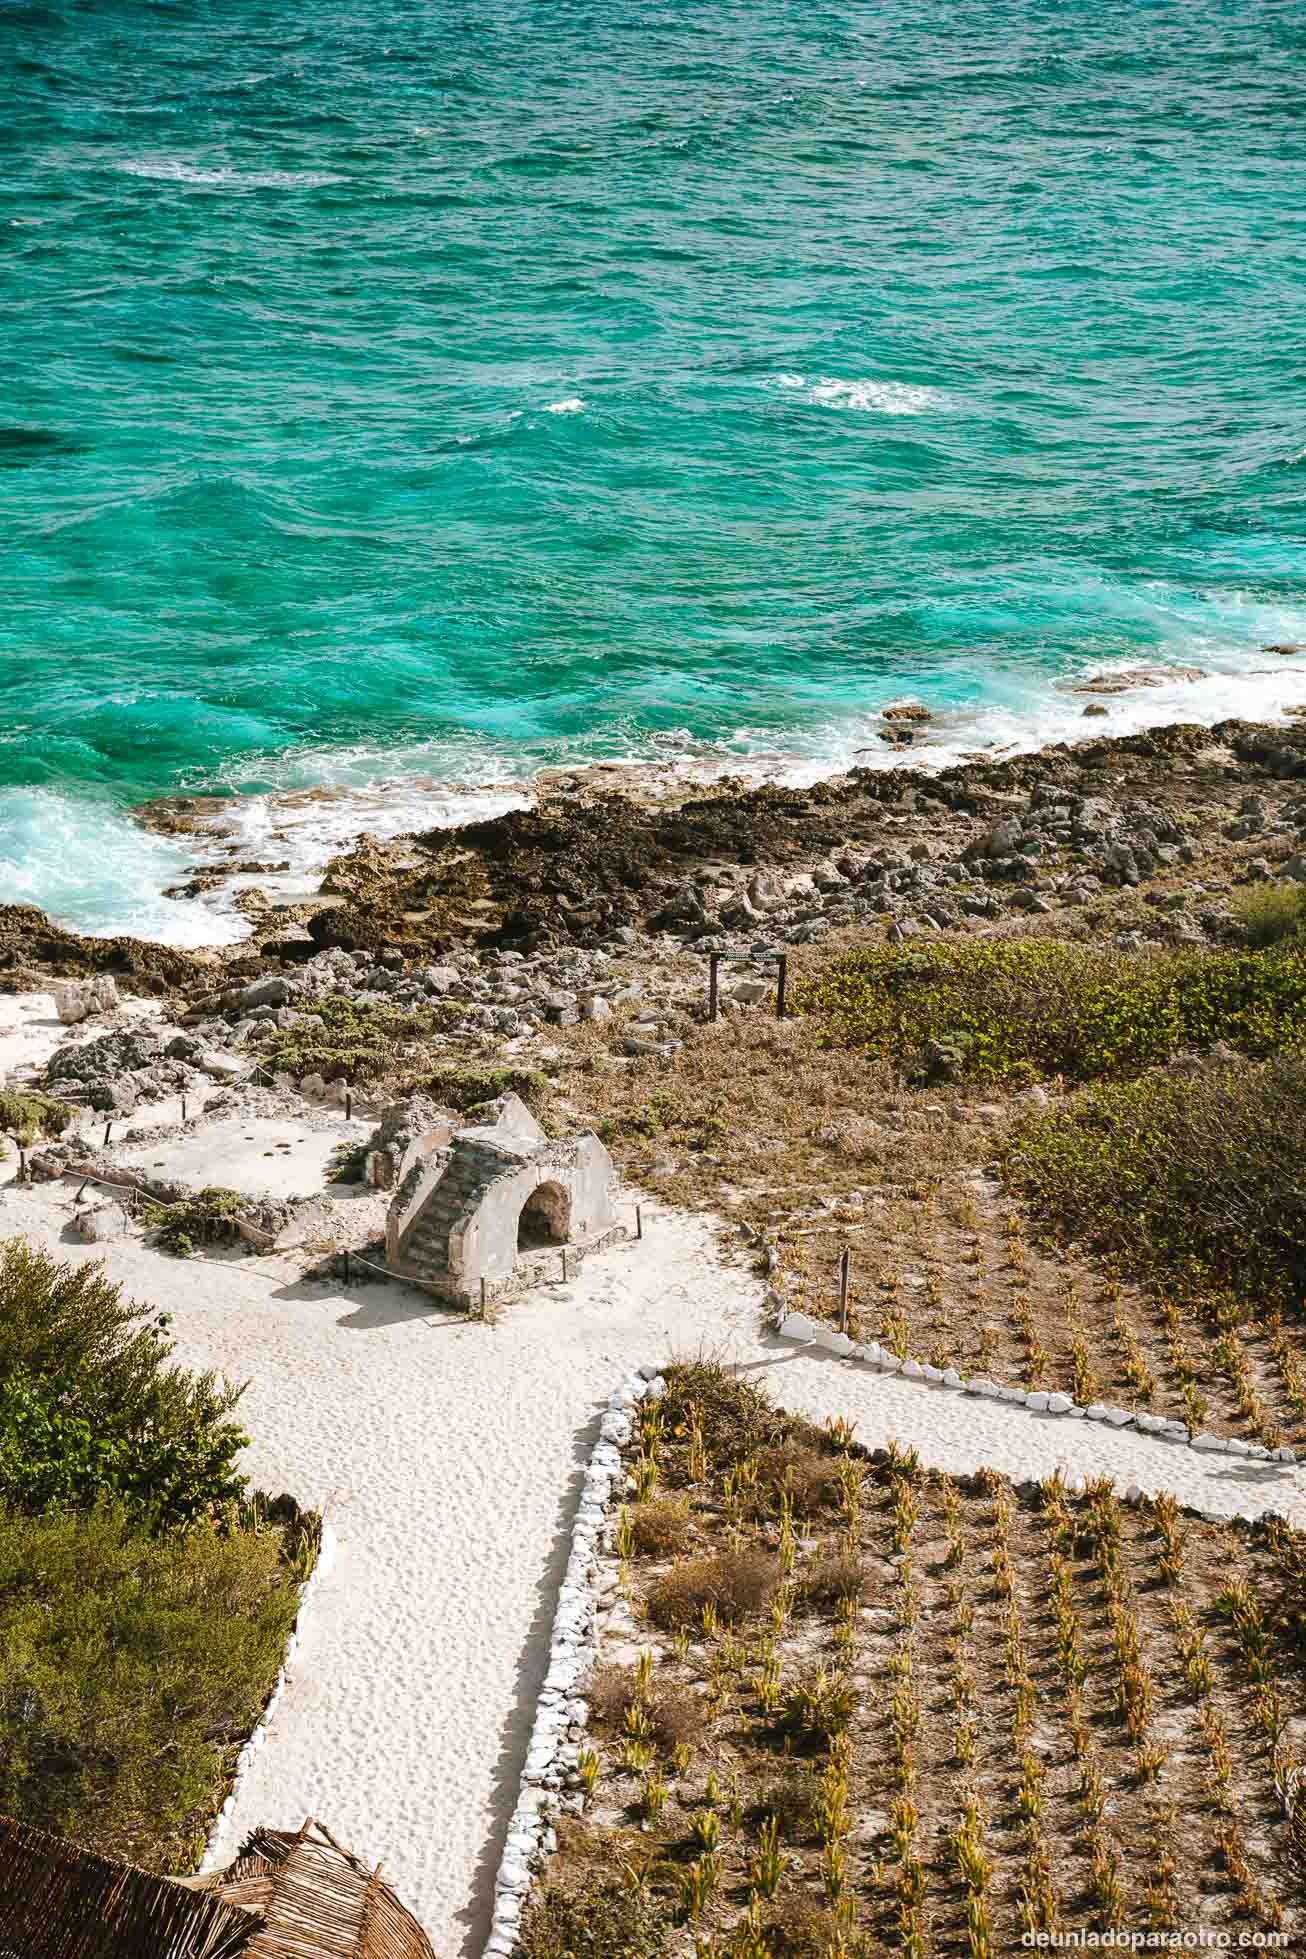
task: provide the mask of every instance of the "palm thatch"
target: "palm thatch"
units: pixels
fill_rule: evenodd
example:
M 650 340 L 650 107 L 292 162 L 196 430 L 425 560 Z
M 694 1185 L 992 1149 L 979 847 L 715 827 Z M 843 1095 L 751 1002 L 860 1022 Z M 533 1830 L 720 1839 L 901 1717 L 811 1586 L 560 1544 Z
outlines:
M 372 1868 L 338 1844 L 323 1824 L 309 1818 L 297 1834 L 258 1828 L 243 1843 L 235 1863 L 206 1879 L 185 1881 L 191 1886 L 204 1885 L 227 1900 L 259 1913 L 263 1922 L 247 1948 L 247 1959 L 434 1959 L 434 1952 L 419 1925 L 381 1878 L 381 1865 Z
M 220 1895 L 195 1894 L 166 1879 L 84 1852 L 60 1838 L 0 1817 L 0 1959 L 233 1959 L 246 1953 L 259 1919 Z
M 298 1834 L 256 1829 L 227 1869 L 201 1878 L 164 1879 L 94 1857 L 53 1836 L 0 1819 L 0 1959 L 423 1959 L 435 1958 L 424 1932 L 375 1870 L 339 1845 L 322 1824 L 308 1818 Z

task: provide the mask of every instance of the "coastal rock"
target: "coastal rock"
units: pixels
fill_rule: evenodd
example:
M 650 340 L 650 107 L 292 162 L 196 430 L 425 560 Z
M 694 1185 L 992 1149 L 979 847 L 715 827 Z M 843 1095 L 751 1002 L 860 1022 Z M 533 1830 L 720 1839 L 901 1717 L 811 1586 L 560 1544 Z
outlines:
M 108 975 L 87 981 L 56 985 L 51 989 L 58 1018 L 63 1024 L 75 1024 L 97 1013 L 112 1011 L 119 1003 L 117 986 L 112 977 Z
M 78 1236 L 83 1242 L 94 1243 L 107 1242 L 125 1235 L 132 1230 L 131 1220 L 121 1205 L 112 1200 L 88 1206 L 74 1215 L 73 1226 Z
M 1071 685 L 1068 691 L 1078 694 L 1118 695 L 1139 688 L 1153 688 L 1183 682 L 1193 682 L 1205 677 L 1202 668 L 1177 667 L 1138 667 L 1094 675 Z

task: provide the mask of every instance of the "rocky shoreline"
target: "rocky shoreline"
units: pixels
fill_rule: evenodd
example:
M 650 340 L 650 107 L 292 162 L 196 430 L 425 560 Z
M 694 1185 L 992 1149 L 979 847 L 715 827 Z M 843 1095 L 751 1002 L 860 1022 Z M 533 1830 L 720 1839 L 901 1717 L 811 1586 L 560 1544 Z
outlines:
M 907 767 L 857 771 L 802 789 L 724 781 L 705 792 L 680 782 L 663 801 L 610 790 L 595 772 L 547 780 L 533 806 L 483 821 L 380 841 L 366 834 L 327 865 L 317 894 L 297 904 L 247 903 L 252 937 L 235 946 L 190 952 L 128 938 L 83 938 L 28 906 L 0 906 L 0 988 L 15 992 L 44 981 L 112 975 L 127 992 L 194 997 L 219 985 L 305 968 L 332 951 L 383 969 L 397 1005 L 411 989 L 402 976 L 455 957 L 645 956 L 758 938 L 799 945 L 841 927 L 876 927 L 904 934 L 998 929 L 1044 916 L 1071 925 L 1103 898 L 1161 880 L 1170 888 L 1157 899 L 1156 935 L 1168 941 L 1218 934 L 1220 900 L 1230 881 L 1273 875 L 1296 856 L 1306 763 L 1306 727 L 1229 721 L 1210 729 L 1184 724 L 927 773 Z

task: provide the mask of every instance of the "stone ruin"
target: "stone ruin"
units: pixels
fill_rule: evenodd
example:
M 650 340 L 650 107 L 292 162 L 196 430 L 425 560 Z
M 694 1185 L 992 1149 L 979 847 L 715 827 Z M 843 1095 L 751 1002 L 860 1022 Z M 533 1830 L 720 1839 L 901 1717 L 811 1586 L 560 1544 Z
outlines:
M 501 1293 L 518 1273 L 561 1274 L 563 1251 L 571 1261 L 625 1236 L 611 1200 L 612 1162 L 600 1139 L 588 1132 L 550 1141 L 520 1098 L 510 1093 L 497 1100 L 491 1120 L 466 1128 L 439 1123 L 408 1141 L 387 1219 L 386 1266 L 395 1274 L 422 1284 L 461 1306 L 472 1307 Z

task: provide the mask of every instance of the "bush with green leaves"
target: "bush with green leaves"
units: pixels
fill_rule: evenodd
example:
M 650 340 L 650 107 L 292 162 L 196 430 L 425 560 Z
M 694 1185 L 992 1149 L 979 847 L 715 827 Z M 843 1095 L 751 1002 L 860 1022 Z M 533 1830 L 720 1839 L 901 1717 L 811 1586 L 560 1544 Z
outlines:
M 250 1200 L 236 1191 L 221 1187 L 207 1187 L 172 1204 L 150 1203 L 142 1207 L 141 1222 L 153 1233 L 156 1247 L 178 1257 L 189 1257 L 204 1244 L 229 1244 L 239 1241 L 238 1219 L 249 1208 Z
M 443 1105 L 463 1113 L 472 1114 L 507 1093 L 514 1093 L 538 1114 L 548 1099 L 549 1080 L 542 1070 L 532 1068 L 488 1065 L 467 1067 L 445 1066 L 428 1075 L 421 1084 L 422 1090 Z
M 246 1480 L 235 1470 L 235 1458 L 249 1439 L 231 1418 L 242 1391 L 208 1374 L 196 1376 L 169 1364 L 171 1346 L 160 1318 L 148 1323 L 98 1265 L 63 1265 L 19 1239 L 0 1244 L 0 1504 L 34 1513 L 55 1505 L 88 1506 L 104 1496 L 122 1501 L 132 1514 L 157 1529 L 220 1515 L 243 1495 Z
M 839 957 L 795 993 L 798 1010 L 821 1017 L 828 1045 L 865 1048 L 900 1064 L 918 1081 L 951 1079 L 1016 1084 L 1056 1075 L 1074 1081 L 1129 1078 L 1185 1049 L 1226 1042 L 1249 1056 L 1263 1056 L 1300 1042 L 1306 1034 L 1306 946 L 1286 945 L 1267 950 L 1192 950 L 1136 954 L 1050 940 L 863 947 Z
M 0 1090 L 0 1132 L 12 1138 L 22 1147 L 27 1148 L 40 1137 L 52 1138 L 61 1135 L 73 1118 L 74 1110 L 67 1103 L 37 1090 Z
M 455 1010 L 446 1003 L 413 1011 L 362 1003 L 335 994 L 304 1005 L 305 1018 L 275 1033 L 262 1050 L 263 1065 L 273 1072 L 285 1072 L 297 1078 L 316 1073 L 328 1081 L 366 1082 L 395 1067 L 409 1050 L 449 1026 Z
M 1135 1276 L 1197 1288 L 1230 1288 L 1254 1308 L 1306 1300 L 1306 1060 L 1301 1054 L 1280 1056 L 1261 1065 L 1233 1064 L 1189 1077 L 1154 1074 L 1134 1082 L 1099 1087 L 1021 1125 L 1008 1152 L 1006 1174 L 1056 1234 L 1110 1252 Z
M 237 1750 L 257 1723 L 279 1668 L 298 1605 L 296 1574 L 282 1561 L 280 1532 L 273 1528 L 224 1533 L 203 1526 L 153 1537 L 140 1533 L 122 1506 L 106 1505 L 82 1512 L 57 1510 L 38 1518 L 0 1507 L 0 1812 L 67 1836 L 99 1854 L 166 1871 L 194 1868 L 216 1806 L 226 1793 Z
M 1254 886 L 1236 899 L 1233 908 L 1235 919 L 1247 944 L 1258 949 L 1289 941 L 1306 940 L 1306 885 L 1295 882 L 1264 882 Z

